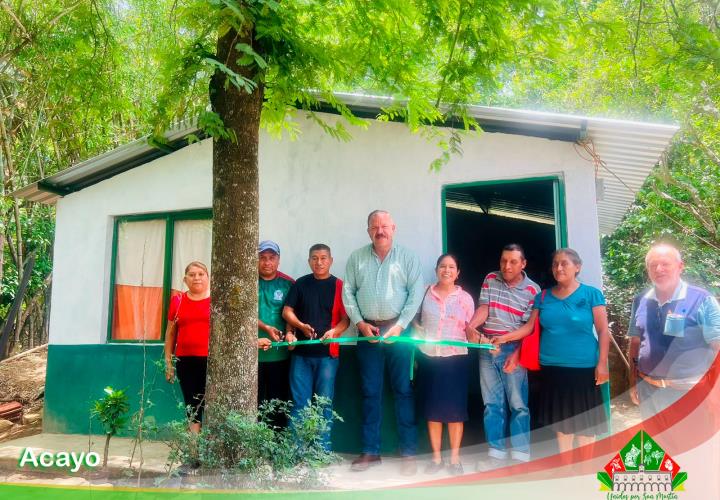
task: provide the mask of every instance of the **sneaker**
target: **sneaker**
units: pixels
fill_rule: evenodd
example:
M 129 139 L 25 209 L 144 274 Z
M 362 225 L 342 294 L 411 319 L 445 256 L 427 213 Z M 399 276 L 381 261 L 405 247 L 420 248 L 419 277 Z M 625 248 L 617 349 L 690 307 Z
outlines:
M 490 471 L 504 467 L 508 464 L 506 459 L 500 459 L 493 457 L 488 457 L 481 460 L 476 464 L 476 472 L 486 472 Z
M 464 474 L 464 470 L 461 463 L 458 463 L 454 464 L 449 464 L 448 467 L 448 471 L 450 475 L 455 476 L 463 475 Z
M 442 462 L 444 461 L 436 462 L 432 460 L 431 461 L 427 463 L 424 469 L 424 473 L 427 474 L 435 474 L 441 470 L 444 466 L 445 464 Z
M 380 465 L 382 461 L 380 456 L 378 455 L 367 454 L 363 453 L 358 458 L 354 460 L 351 464 L 350 471 L 360 472 L 365 471 L 369 468 L 375 466 Z
M 414 476 L 417 472 L 417 464 L 416 460 L 414 456 L 405 456 L 401 458 L 401 467 L 400 471 L 401 475 L 406 476 Z

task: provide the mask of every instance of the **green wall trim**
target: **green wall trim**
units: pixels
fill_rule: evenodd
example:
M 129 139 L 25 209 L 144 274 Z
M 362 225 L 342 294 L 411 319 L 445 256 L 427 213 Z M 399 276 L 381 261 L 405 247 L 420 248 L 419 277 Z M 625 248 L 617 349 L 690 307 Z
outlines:
M 108 319 L 106 336 L 107 342 L 112 342 L 112 329 L 115 295 L 115 281 L 117 256 L 118 240 L 119 218 L 115 218 L 113 221 L 113 226 L 112 243 L 110 269 L 110 283 L 108 307 Z
M 129 397 L 131 415 L 140 408 L 140 393 L 142 388 L 143 368 L 145 364 L 146 377 L 145 390 L 146 416 L 158 424 L 184 418 L 182 408 L 182 396 L 178 385 L 166 383 L 162 368 L 155 363 L 163 358 L 163 346 L 159 344 L 133 344 L 49 345 L 45 391 L 43 431 L 53 433 L 86 434 L 90 431 L 102 435 L 102 429 L 98 422 L 90 419 L 90 407 L 93 401 L 103 397 L 103 389 L 107 386 L 124 390 Z M 129 429 L 125 429 L 120 435 L 133 435 Z
M 556 245 L 560 248 L 564 248 L 568 246 L 568 232 L 566 212 L 566 203 L 564 179 L 563 177 L 556 177 L 553 186 L 554 190 L 556 227 L 560 229 L 556 231 L 557 240 Z

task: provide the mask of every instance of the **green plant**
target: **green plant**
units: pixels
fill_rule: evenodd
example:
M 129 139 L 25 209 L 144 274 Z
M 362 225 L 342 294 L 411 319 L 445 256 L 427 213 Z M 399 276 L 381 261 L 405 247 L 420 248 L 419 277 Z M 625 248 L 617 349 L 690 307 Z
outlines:
M 110 440 L 112 436 L 116 435 L 119 430 L 123 428 L 127 421 L 127 413 L 129 409 L 128 397 L 123 390 L 115 390 L 109 386 L 104 389 L 106 395 L 94 402 L 91 411 L 91 416 L 98 419 L 102 423 L 106 438 L 103 457 L 103 467 L 107 467 Z
M 169 458 L 170 463 L 199 463 L 203 470 L 217 474 L 222 484 L 245 487 L 275 487 L 280 483 L 310 486 L 318 484 L 320 479 L 319 468 L 337 460 L 336 455 L 324 448 L 322 439 L 334 420 L 343 421 L 335 411 L 329 419 L 325 417 L 325 409 L 332 403 L 328 398 L 315 397 L 311 404 L 302 409 L 296 417 L 290 416 L 291 403 L 278 400 L 274 400 L 261 404 L 256 417 L 232 411 L 224 412 L 225 417 L 210 428 L 206 426 L 198 435 L 190 432 L 185 421 L 173 421 L 168 428 L 170 453 Z M 286 429 L 271 426 L 271 416 L 279 413 L 288 415 L 290 423 Z

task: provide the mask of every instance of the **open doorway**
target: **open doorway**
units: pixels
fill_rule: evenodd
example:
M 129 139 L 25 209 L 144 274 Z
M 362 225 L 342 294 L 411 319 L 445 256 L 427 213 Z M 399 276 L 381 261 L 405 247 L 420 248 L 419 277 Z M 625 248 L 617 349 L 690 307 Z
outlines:
M 443 186 L 442 197 L 444 250 L 457 256 L 461 266 L 461 273 L 458 282 L 477 301 L 484 277 L 490 272 L 498 270 L 501 251 L 504 246 L 510 243 L 520 244 L 525 250 L 527 261 L 526 271 L 529 277 L 544 289 L 555 284 L 550 271 L 551 255 L 555 249 L 566 246 L 564 194 L 562 182 L 557 176 L 507 181 L 495 181 Z M 477 352 L 471 349 L 471 361 L 469 405 L 470 420 L 466 426 L 464 445 L 484 442 L 482 399 L 480 393 Z M 534 408 L 538 397 L 535 373 L 529 373 L 530 397 L 529 403 L 533 429 L 536 425 Z
M 478 297 L 483 278 L 489 272 L 497 270 L 502 247 L 509 243 L 518 243 L 525 249 L 527 260 L 526 273 L 543 288 L 554 283 L 550 271 L 550 255 L 555 249 L 565 245 L 564 212 L 562 186 L 558 178 L 539 178 L 508 181 L 496 181 L 444 186 L 443 199 L 445 250 L 457 255 L 462 267 L 460 283 L 474 298 Z

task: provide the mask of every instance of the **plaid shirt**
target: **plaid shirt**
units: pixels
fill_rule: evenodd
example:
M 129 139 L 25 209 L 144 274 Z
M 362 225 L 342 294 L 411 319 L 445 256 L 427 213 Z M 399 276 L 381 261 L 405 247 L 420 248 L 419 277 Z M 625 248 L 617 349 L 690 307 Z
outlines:
M 425 289 L 423 284 L 420 260 L 416 255 L 399 245 L 394 245 L 384 260 L 380 260 L 373 250 L 372 245 L 367 245 L 353 252 L 347 263 L 343 291 L 343 302 L 347 313 L 353 324 L 366 320 L 386 320 L 398 317 L 397 324 L 404 329 L 414 317 L 421 303 Z
M 502 334 L 514 331 L 527 322 L 531 314 L 534 298 L 540 290 L 539 286 L 527 277 L 523 271 L 523 281 L 512 287 L 507 285 L 502 278 L 502 274 L 498 271 L 487 275 L 483 283 L 479 299 L 479 305 L 487 305 L 489 309 L 488 317 L 482 328 L 483 332 L 489 336 Z
M 467 338 L 465 328 L 474 314 L 474 305 L 472 297 L 459 286 L 443 300 L 437 295 L 434 284 L 429 289 L 422 304 L 421 315 L 423 337 L 432 340 L 454 340 L 466 342 Z M 444 357 L 467 354 L 467 347 L 451 346 L 422 345 L 418 348 L 427 355 Z

